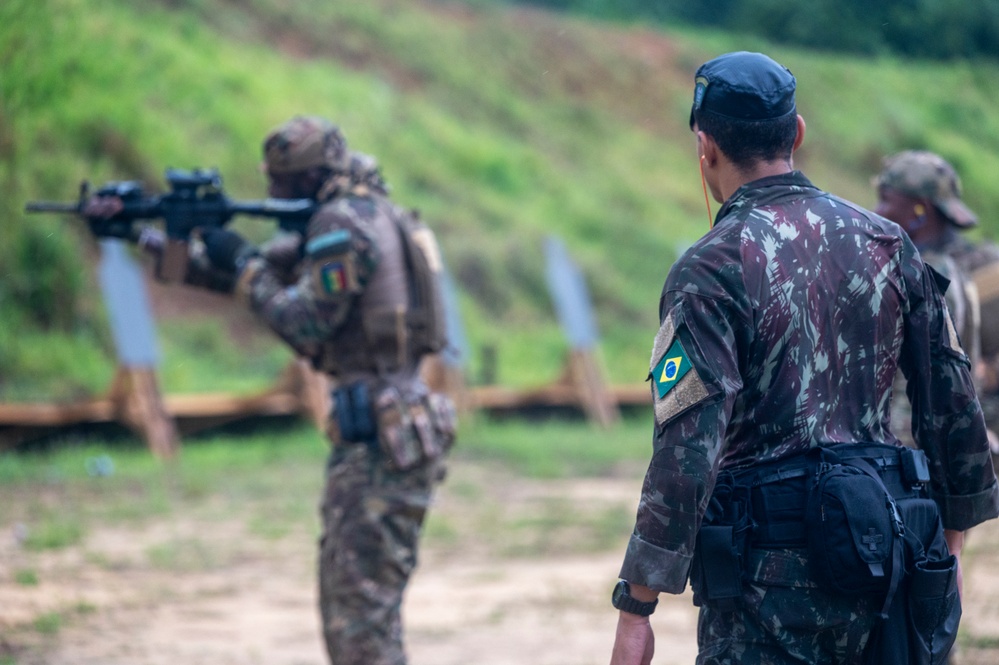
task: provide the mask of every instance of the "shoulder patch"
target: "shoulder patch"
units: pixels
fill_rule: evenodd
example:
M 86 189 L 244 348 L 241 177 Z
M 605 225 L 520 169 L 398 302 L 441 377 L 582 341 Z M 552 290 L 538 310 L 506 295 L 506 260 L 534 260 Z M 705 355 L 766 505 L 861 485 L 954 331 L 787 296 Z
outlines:
M 672 314 L 668 314 L 656 336 L 650 368 L 649 379 L 652 383 L 655 416 L 657 424 L 661 425 L 680 413 L 709 397 L 709 392 L 692 363 L 689 356 L 676 334 Z
M 319 235 L 311 239 L 305 247 L 305 253 L 316 297 L 321 300 L 337 299 L 359 292 L 362 286 L 353 245 L 353 236 L 347 229 L 337 229 Z
M 671 391 L 688 372 L 691 368 L 691 364 L 679 339 L 674 339 L 673 343 L 652 370 L 652 376 L 655 383 L 658 398 L 662 398 Z

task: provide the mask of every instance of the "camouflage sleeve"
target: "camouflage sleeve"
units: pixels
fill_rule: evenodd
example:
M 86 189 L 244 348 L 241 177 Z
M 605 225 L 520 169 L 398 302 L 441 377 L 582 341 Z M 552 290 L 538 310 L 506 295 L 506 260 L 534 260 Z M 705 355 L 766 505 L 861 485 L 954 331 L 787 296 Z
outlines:
M 678 295 L 668 308 L 654 342 L 649 375 L 654 401 L 655 427 L 652 458 L 644 482 L 634 531 L 629 542 L 620 575 L 624 579 L 664 592 L 681 593 L 685 588 L 694 551 L 696 534 L 712 491 L 725 445 L 725 433 L 736 395 L 741 388 L 737 336 L 730 322 L 731 314 L 718 300 L 689 294 Z
M 915 260 L 909 273 L 914 287 L 910 292 L 910 307 L 905 320 L 906 328 L 900 366 L 907 379 L 906 392 L 912 405 L 914 436 L 918 446 L 927 454 L 931 468 L 931 496 L 939 506 L 945 528 L 963 530 L 999 515 L 999 491 L 991 461 L 984 418 L 975 390 L 968 360 L 960 345 L 952 320 L 932 269 Z
M 282 278 L 286 271 L 261 258 L 251 260 L 240 274 L 236 290 L 273 330 L 299 354 L 311 358 L 319 355 L 323 344 L 331 339 L 347 319 L 355 302 L 378 264 L 377 249 L 371 236 L 348 219 L 340 218 L 334 210 L 326 209 L 316 214 L 309 227 L 323 230 L 311 236 L 305 246 L 298 279 L 288 286 Z

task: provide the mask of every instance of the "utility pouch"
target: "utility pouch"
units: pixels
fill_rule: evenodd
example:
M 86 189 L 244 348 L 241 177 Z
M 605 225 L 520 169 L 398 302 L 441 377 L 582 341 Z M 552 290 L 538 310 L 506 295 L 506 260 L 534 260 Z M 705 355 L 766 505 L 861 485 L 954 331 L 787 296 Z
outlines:
M 886 598 L 882 613 L 886 613 L 903 572 L 902 541 L 903 526 L 893 499 L 876 472 L 853 465 L 823 462 L 819 467 L 811 485 L 806 503 L 806 536 L 809 558 L 813 575 L 822 588 L 831 593 L 843 595 L 860 595 L 872 594 Z
M 929 465 L 925 454 L 922 450 L 906 448 L 900 452 L 903 478 L 911 485 L 926 485 L 930 480 Z
M 453 445 L 456 437 L 457 421 L 456 411 L 452 400 L 443 394 L 431 393 L 427 399 L 427 406 L 435 435 L 439 438 L 439 446 L 447 453 Z
M 698 561 L 697 572 L 698 581 L 695 591 L 695 606 L 708 603 L 722 611 L 730 611 L 735 609 L 736 601 L 742 596 L 742 558 L 736 544 L 735 529 L 732 525 L 702 526 L 698 533 L 696 545 Z
M 691 586 L 694 593 L 693 602 L 698 606 L 705 604 L 724 612 L 734 610 L 742 595 L 742 584 L 745 565 L 745 555 L 751 530 L 750 511 L 748 503 L 748 492 L 741 488 L 719 481 L 702 525 L 697 534 L 694 556 L 691 567 Z
M 425 389 L 419 390 L 403 391 L 393 386 L 387 386 L 379 394 L 375 404 L 379 445 L 388 466 L 391 470 L 402 471 L 439 458 L 446 454 L 453 444 L 455 433 L 455 415 L 449 399 L 442 395 L 427 393 Z
M 333 417 L 327 431 L 333 443 L 374 443 L 376 431 L 369 388 L 365 382 L 356 382 L 336 389 L 332 392 L 333 412 Z
M 957 586 L 957 558 L 950 554 L 947 558 L 940 560 L 925 559 L 916 563 L 912 571 L 909 585 L 908 616 L 910 627 L 910 663 L 936 665 L 944 663 L 955 641 L 962 612 Z
M 879 622 L 872 633 L 864 655 L 864 665 L 943 665 L 946 661 L 956 638 L 962 610 L 957 588 L 957 559 L 947 552 L 939 522 L 939 513 L 933 503 L 927 499 L 899 501 L 899 508 L 907 525 L 906 542 L 907 576 L 886 620 Z
M 378 442 L 387 465 L 393 470 L 400 471 L 409 469 L 417 465 L 424 456 L 423 447 L 410 410 L 399 390 L 392 386 L 388 386 L 379 393 L 375 406 L 378 434 Z

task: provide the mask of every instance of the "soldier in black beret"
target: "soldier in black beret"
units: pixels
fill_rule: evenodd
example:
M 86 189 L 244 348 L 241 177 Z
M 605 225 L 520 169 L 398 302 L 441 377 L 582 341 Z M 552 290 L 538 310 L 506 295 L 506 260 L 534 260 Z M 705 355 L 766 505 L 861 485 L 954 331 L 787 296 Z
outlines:
M 941 662 L 954 638 L 960 613 L 958 561 L 964 530 L 999 515 L 999 490 L 990 460 L 985 424 L 967 358 L 956 335 L 937 279 L 899 225 L 817 188 L 793 165 L 792 154 L 803 142 L 805 126 L 795 104 L 796 79 L 788 69 L 761 53 L 735 52 L 710 60 L 696 71 L 690 120 L 706 188 L 721 206 L 709 231 L 670 268 L 659 302 L 661 326 L 654 339 L 649 371 L 655 418 L 653 448 L 634 527 L 611 601 L 620 611 L 612 665 L 651 663 L 654 642 L 650 620 L 660 592 L 680 594 L 690 579 L 699 613 L 698 664 L 765 663 Z M 907 377 L 917 449 L 903 447 L 891 429 L 892 384 L 897 369 Z M 934 569 L 933 619 L 909 631 L 907 609 L 923 591 L 928 569 Z

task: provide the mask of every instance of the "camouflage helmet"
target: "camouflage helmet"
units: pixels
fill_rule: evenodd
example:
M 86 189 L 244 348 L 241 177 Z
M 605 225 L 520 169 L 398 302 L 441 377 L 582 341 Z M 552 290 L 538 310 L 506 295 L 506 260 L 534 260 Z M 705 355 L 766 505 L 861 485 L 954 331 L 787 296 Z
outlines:
M 302 172 L 314 167 L 326 167 L 335 171 L 343 168 L 348 160 L 348 152 L 345 138 L 338 127 L 322 117 L 299 115 L 277 127 L 268 134 L 263 143 L 263 154 L 265 166 L 271 174 L 284 174 Z
M 927 197 L 944 214 L 951 223 L 961 228 L 969 228 L 975 226 L 978 221 L 977 216 L 961 201 L 961 183 L 953 167 L 940 156 L 932 152 L 910 150 L 885 158 L 882 172 L 874 179 L 875 187 L 886 187 L 912 197 Z

